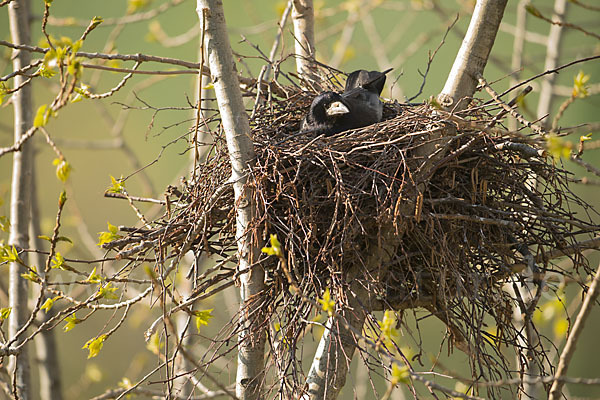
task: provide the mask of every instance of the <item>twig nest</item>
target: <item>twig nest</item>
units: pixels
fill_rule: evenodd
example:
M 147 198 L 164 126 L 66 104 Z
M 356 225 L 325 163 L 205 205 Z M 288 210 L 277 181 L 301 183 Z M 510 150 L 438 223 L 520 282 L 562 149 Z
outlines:
M 327 137 L 297 132 L 314 95 L 292 90 L 286 100 L 273 100 L 258 110 L 251 124 L 257 159 L 248 180 L 256 209 L 256 219 L 251 227 L 256 246 L 262 246 L 271 233 L 278 235 L 290 275 L 278 269 L 278 259 L 263 254 L 258 262 L 269 269 L 268 294 L 261 306 L 266 317 L 275 312 L 288 338 L 299 338 L 314 307 L 301 299 L 320 297 L 326 287 L 335 295 L 337 307 L 344 307 L 349 296 L 356 296 L 355 288 L 360 287 L 366 298 L 359 299 L 367 313 L 386 308 L 401 310 L 423 306 L 447 325 L 455 345 L 477 360 L 487 357 L 482 377 L 510 376 L 512 360 L 488 346 L 489 342 L 519 345 L 519 329 L 512 324 L 512 308 L 523 303 L 518 297 L 503 289 L 504 284 L 532 278 L 520 272 L 534 268 L 533 279 L 549 271 L 567 275 L 545 256 L 548 251 L 562 251 L 572 259 L 575 273 L 590 271 L 578 242 L 594 236 L 599 228 L 590 220 L 596 212 L 568 188 L 569 175 L 546 156 L 540 143 L 530 137 L 501 128 L 482 105 L 456 115 L 424 105 L 413 107 L 395 103 L 385 103 L 383 122 Z M 203 253 L 229 258 L 236 252 L 235 227 L 235 204 L 230 182 L 231 167 L 223 138 L 215 133 L 215 142 L 205 162 L 196 170 L 196 180 L 187 182 L 163 218 L 155 222 L 155 229 L 132 233 L 122 242 L 120 254 L 131 258 L 154 248 L 161 257 L 174 257 L 192 243 L 198 256 Z M 220 277 L 206 278 L 209 273 L 197 272 L 197 293 L 221 279 L 236 279 L 230 268 Z M 540 343 L 531 343 L 530 353 L 542 370 L 545 349 Z M 482 334 L 484 325 L 494 323 L 498 335 Z M 303 296 L 288 290 L 291 279 Z M 297 361 L 292 350 L 281 357 Z

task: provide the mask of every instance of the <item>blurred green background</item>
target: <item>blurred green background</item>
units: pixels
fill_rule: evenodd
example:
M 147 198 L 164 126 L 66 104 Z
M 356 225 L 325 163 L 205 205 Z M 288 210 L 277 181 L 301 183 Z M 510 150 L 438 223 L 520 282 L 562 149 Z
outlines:
M 106 230 L 107 221 L 117 225 L 134 225 L 138 220 L 125 201 L 104 198 L 103 193 L 110 184 L 110 177 L 131 176 L 125 184 L 130 195 L 159 196 L 169 184 L 177 184 L 186 171 L 189 160 L 184 139 L 193 123 L 193 112 L 189 106 L 195 99 L 196 75 L 181 75 L 153 78 L 156 82 L 148 87 L 148 76 L 136 75 L 114 96 L 102 101 L 86 100 L 67 106 L 46 127 L 74 169 L 67 185 L 69 200 L 63 219 L 63 234 L 73 239 L 74 245 L 60 243 L 59 250 L 64 256 L 89 259 L 95 257 L 82 242 L 97 240 L 97 232 Z M 422 101 L 440 92 L 467 27 L 473 1 L 329 1 L 316 0 L 317 59 L 347 72 L 360 68 L 373 69 L 392 68 L 383 96 L 401 101 L 419 91 L 429 55 L 438 47 L 448 27 L 458 14 L 459 20 L 435 56 L 422 92 L 414 101 Z M 158 363 L 157 356 L 145 349 L 142 333 L 161 310 L 139 307 L 119 333 L 108 341 L 97 358 L 88 361 L 82 345 L 101 330 L 113 314 L 102 311 L 68 334 L 56 329 L 62 361 L 62 372 L 67 399 L 88 398 L 114 386 L 125 376 L 135 382 Z M 191 30 L 198 24 L 194 1 L 188 0 L 149 20 L 126 24 L 119 33 L 114 48 L 105 49 L 105 42 L 116 33 L 114 26 L 101 25 L 91 33 L 81 50 L 91 52 L 142 53 L 197 62 L 199 38 Z M 285 2 L 226 0 L 224 5 L 232 46 L 239 59 L 238 70 L 248 76 L 256 76 L 263 64 L 254 48 L 242 40 L 242 35 L 268 55 Z M 35 139 L 37 151 L 36 178 L 43 234 L 50 235 L 55 221 L 57 198 L 64 185 L 56 178 L 52 160 L 56 157 L 39 134 Z M 513 36 L 508 31 L 515 25 L 517 1 L 510 1 L 504 17 L 505 24 L 498 36 L 485 75 L 498 92 L 508 89 Z M 126 15 L 128 4 L 124 0 L 56 0 L 51 5 L 52 17 L 88 21 L 98 15 L 105 19 Z M 600 326 L 600 312 L 596 308 L 580 340 L 569 375 L 598 378 L 596 333 Z M 446 329 L 438 322 L 427 319 L 420 322 L 423 343 L 432 355 L 442 357 L 444 368 L 469 377 L 467 357 L 457 351 L 448 358 L 446 348 L 438 347 Z M 599 41 L 576 31 L 565 29 L 559 64 L 600 52 Z M 566 112 L 561 121 L 563 127 L 598 121 L 600 96 L 593 95 L 576 101 Z M 217 316 L 204 334 L 209 337 L 237 310 L 235 289 L 231 289 L 201 308 L 218 307 Z M 365 378 L 362 369 L 349 376 L 342 398 L 378 398 L 386 390 L 380 376 L 372 376 L 378 396 L 367 386 L 355 384 Z M 524 51 L 522 79 L 543 71 L 545 46 L 528 42 Z M 590 85 L 599 84 L 600 61 L 595 61 L 565 69 L 557 77 L 557 82 L 566 87 L 572 87 L 574 77 L 580 69 L 591 76 Z M 91 91 L 98 93 L 111 90 L 124 74 L 85 69 L 82 82 L 98 81 Z M 0 158 L 0 214 L 9 216 L 11 155 Z M 598 27 L 598 14 L 570 5 L 567 20 L 592 31 Z M 56 92 L 56 79 L 34 82 L 34 108 L 51 101 Z M 124 104 L 137 108 L 128 113 L 122 137 L 128 148 L 99 149 L 98 145 L 114 141 L 114 123 L 123 117 Z M 12 144 L 12 107 L 5 103 L 0 109 L 0 147 Z M 55 37 L 79 38 L 85 27 L 50 24 L 47 31 Z M 35 45 L 44 38 L 40 29 L 43 1 L 35 0 L 32 41 Z M 598 186 L 580 186 L 576 191 L 599 209 Z M 160 42 L 161 36 L 175 37 L 191 31 L 191 40 L 181 46 L 167 47 Z M 571 396 L 600 397 L 600 389 L 570 385 Z M 548 23 L 528 16 L 528 31 L 547 35 Z M 294 52 L 289 21 L 280 47 L 281 55 Z M 11 71 L 10 49 L 1 48 L 0 72 L 4 75 Z M 0 39 L 9 40 L 7 12 L 5 7 L 0 10 Z M 526 97 L 525 106 L 535 114 L 539 84 L 534 82 L 534 92 Z M 542 323 L 543 332 L 558 345 L 563 334 L 557 331 L 556 340 L 552 322 Z M 533 1 L 544 14 L 550 17 L 553 1 Z M 600 166 L 599 151 L 585 153 L 584 160 Z M 366 10 L 355 27 L 350 29 L 348 15 Z M 222 376 L 225 382 L 234 380 L 236 362 L 229 362 L 229 373 Z M 289 58 L 280 66 L 284 72 L 295 71 L 294 59 Z M 165 65 L 145 63 L 140 69 L 155 70 L 170 68 Z M 567 162 L 566 167 L 579 177 L 586 176 L 584 171 Z M 0 272 L 3 290 L 7 287 L 7 267 L 1 267 Z M 165 2 L 151 0 L 143 11 L 154 9 Z M 135 171 L 157 159 L 155 163 L 146 168 L 147 179 Z M 556 97 L 551 116 L 566 97 Z M 405 330 L 407 353 L 414 340 Z M 454 385 L 450 380 L 430 377 L 442 384 Z M 568 293 L 571 299 L 579 291 L 573 286 Z M 0 306 L 6 307 L 7 301 L 3 291 Z M 592 267 L 598 263 L 598 255 L 592 255 Z M 133 62 L 118 64 L 131 69 Z M 530 112 L 524 111 L 528 119 L 536 119 Z M 487 93 L 478 93 L 479 97 L 488 100 Z M 148 212 L 150 208 L 141 204 L 142 211 Z M 426 313 L 417 311 L 416 316 L 423 317 Z M 3 232 L 1 238 L 6 241 L 9 237 Z

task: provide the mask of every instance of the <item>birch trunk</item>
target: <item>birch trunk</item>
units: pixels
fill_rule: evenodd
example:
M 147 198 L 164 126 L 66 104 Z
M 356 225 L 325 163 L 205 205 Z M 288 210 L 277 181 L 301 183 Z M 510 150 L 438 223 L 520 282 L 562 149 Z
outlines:
M 62 392 L 61 371 L 59 362 L 54 330 L 44 330 L 34 338 L 36 353 L 35 357 L 39 376 L 39 396 L 41 400 L 62 400 Z M 35 154 L 32 160 L 31 205 L 30 238 L 30 248 L 43 251 L 45 246 L 44 240 L 38 238 L 41 233 L 40 223 L 41 217 L 39 213 L 38 205 L 37 186 L 35 180 L 36 173 L 35 164 Z M 29 260 L 31 264 L 39 267 L 44 265 L 44 260 L 40 253 L 30 253 Z M 42 323 L 47 321 L 54 316 L 56 311 L 51 309 L 44 313 L 39 313 L 39 318 Z
M 530 361 L 524 364 L 522 374 L 523 378 L 530 377 L 536 377 L 540 375 L 540 367 L 534 362 L 529 349 L 539 344 L 540 340 L 539 335 L 532 325 L 531 316 L 525 318 L 524 313 L 515 305 L 515 326 L 523 331 L 522 348 L 520 358 Z M 553 121 L 546 116 L 550 113 L 553 100 L 553 91 L 556 74 L 546 74 L 542 79 L 541 88 L 537 111 L 538 118 L 546 117 L 543 121 L 544 127 L 549 127 Z M 545 70 L 557 68 L 560 52 L 560 46 L 563 30 L 561 25 L 551 25 L 546 46 Z M 532 282 L 527 284 L 517 284 L 522 299 L 527 309 L 531 307 L 532 302 L 537 301 L 535 298 L 536 288 Z M 538 398 L 543 388 L 540 384 L 525 382 L 523 386 L 523 398 Z M 556 0 L 554 6 L 554 14 L 551 20 L 563 22 L 567 8 L 567 0 Z M 528 179 L 528 183 L 534 189 L 538 184 L 536 175 L 532 173 Z
M 295 42 L 296 64 L 298 75 L 315 80 L 315 73 L 310 59 L 314 59 L 315 48 L 314 29 L 314 13 L 313 0 L 293 0 L 293 4 L 292 17 L 294 29 Z
M 547 70 L 555 69 L 558 65 L 563 27 L 558 24 L 551 24 L 546 49 L 546 56 L 544 69 Z M 538 118 L 542 118 L 550 113 L 553 99 L 553 90 L 554 84 L 557 74 L 546 74 L 542 79 L 541 88 L 537 111 Z M 563 22 L 567 11 L 567 0 L 556 0 L 554 6 L 554 14 L 551 19 L 554 21 Z M 544 121 L 544 126 L 549 127 L 552 123 L 551 119 L 547 118 Z
M 207 9 L 205 42 L 212 79 L 232 165 L 232 180 L 235 194 L 236 214 L 236 235 L 238 242 L 239 269 L 247 272 L 240 275 L 240 285 L 241 303 L 239 322 L 240 326 L 238 338 L 238 364 L 236 380 L 236 394 L 239 399 L 260 399 L 264 375 L 264 359 L 265 337 L 264 330 L 256 329 L 257 325 L 262 323 L 259 316 L 257 299 L 264 290 L 264 272 L 260 266 L 249 269 L 258 257 L 258 249 L 252 245 L 250 227 L 255 211 L 252 188 L 245 185 L 249 169 L 254 162 L 255 156 L 250 130 L 248 117 L 245 111 L 234 61 L 229 41 L 222 2 L 218 0 L 197 0 L 197 10 L 199 17 L 203 19 L 203 10 Z
M 468 29 L 445 85 L 442 91 L 438 97 L 438 101 L 448 110 L 462 110 L 469 104 L 467 98 L 472 97 L 478 84 L 477 73 L 483 74 L 486 64 L 503 16 L 507 0 L 478 0 L 475 7 Z
M 11 223 L 9 241 L 9 245 L 19 248 L 27 248 L 29 244 L 29 233 L 32 169 L 32 154 L 31 141 L 24 143 L 20 151 L 14 153 L 13 160 L 11 191 L 10 219 Z M 12 309 L 9 319 L 8 335 L 11 340 L 28 318 L 29 314 L 27 306 L 28 294 L 28 288 L 27 281 L 20 276 L 23 270 L 19 263 L 15 262 L 10 264 L 9 281 L 9 305 Z M 13 0 L 8 6 L 10 30 L 12 42 L 16 44 L 30 44 L 29 11 L 29 0 Z M 14 111 L 14 135 L 16 143 L 21 137 L 32 125 L 31 86 L 27 85 L 13 95 L 12 100 Z M 27 346 L 24 346 L 18 356 L 12 359 L 10 363 L 10 371 L 15 374 L 13 381 L 15 385 L 13 392 L 17 394 L 20 399 L 26 400 L 31 398 L 30 385 L 30 369 Z M 30 54 L 25 51 L 16 51 L 13 61 L 13 69 L 18 70 L 30 63 Z M 26 78 L 18 74 L 14 79 L 14 84 L 17 88 Z M 25 263 L 27 258 L 23 253 L 21 257 Z
M 346 381 L 348 370 L 358 343 L 358 339 L 354 332 L 361 332 L 368 312 L 374 308 L 370 294 L 356 278 L 360 277 L 360 266 L 352 270 L 353 275 L 347 278 L 350 283 L 347 306 L 337 310 L 339 317 L 331 317 L 327 320 L 325 330 L 321 338 L 317 349 L 306 381 L 308 391 L 301 400 L 332 400 L 337 398 Z M 390 260 L 396 249 L 398 238 L 392 238 L 391 234 L 383 241 L 382 247 L 373 249 L 367 261 L 367 266 L 376 266 L 371 270 L 385 271 L 385 266 Z

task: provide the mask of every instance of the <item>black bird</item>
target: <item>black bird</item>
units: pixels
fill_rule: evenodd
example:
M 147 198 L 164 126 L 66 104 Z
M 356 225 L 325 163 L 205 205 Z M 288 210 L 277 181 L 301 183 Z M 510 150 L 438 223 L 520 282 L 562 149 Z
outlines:
M 385 74 L 392 69 L 383 72 L 360 70 L 352 72 L 348 77 L 344 91 L 341 95 L 330 91 L 322 93 L 314 99 L 307 115 L 303 121 L 300 132 L 313 132 L 318 135 L 322 134 L 329 136 L 347 130 L 363 127 L 381 121 L 383 106 L 379 98 L 385 82 Z
M 323 134 L 329 136 L 351 128 L 347 128 L 346 118 L 352 112 L 340 94 L 331 91 L 327 91 L 316 96 L 311 105 L 308 113 L 302 122 L 302 124 L 300 132 L 313 133 L 317 135 Z
M 383 105 L 379 98 L 384 86 L 386 78 L 385 74 L 392 70 L 390 69 L 382 72 L 374 71 L 358 70 L 351 73 L 347 79 L 343 96 L 346 100 L 352 104 L 353 111 L 357 114 L 361 115 L 365 126 L 381 121 L 383 109 Z

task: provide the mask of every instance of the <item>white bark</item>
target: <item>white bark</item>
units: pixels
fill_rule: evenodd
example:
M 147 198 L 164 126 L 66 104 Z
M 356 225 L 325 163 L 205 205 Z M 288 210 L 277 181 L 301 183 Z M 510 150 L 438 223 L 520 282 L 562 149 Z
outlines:
M 314 72 L 310 60 L 314 58 L 315 49 L 314 26 L 314 13 L 313 0 L 293 0 L 293 4 L 292 17 L 294 29 L 297 73 L 301 76 L 310 77 L 314 77 Z
M 62 400 L 62 390 L 61 373 L 55 337 L 55 330 L 43 330 L 39 335 L 34 338 L 36 353 L 35 358 L 39 375 L 39 396 L 41 400 Z M 39 238 L 41 232 L 40 223 L 41 217 L 39 213 L 38 206 L 37 186 L 35 180 L 36 173 L 34 156 L 32 160 L 31 206 L 30 237 L 30 248 L 42 251 L 44 250 L 45 241 Z M 30 253 L 29 260 L 31 264 L 39 267 L 44 265 L 44 260 L 40 253 Z M 55 310 L 51 309 L 47 312 L 38 314 L 42 323 L 55 316 Z
M 563 377 L 567 375 L 567 371 L 572 358 L 575 351 L 577 342 L 592 309 L 596 304 L 600 290 L 600 266 L 599 266 L 586 294 L 579 312 L 570 332 L 561 355 L 554 377 Z M 564 381 L 555 380 L 552 384 L 549 394 L 549 400 L 557 400 L 562 398 L 562 389 L 565 383 Z
M 366 313 L 364 304 L 360 304 L 355 297 L 351 297 L 347 308 L 340 311 L 341 318 L 335 318 L 331 317 L 327 320 L 325 330 L 317 348 L 307 379 L 308 393 L 302 400 L 329 400 L 337 398 L 346 381 L 346 377 L 358 340 L 351 330 L 343 324 L 341 319 L 356 331 L 360 332 L 365 321 Z M 352 285 L 354 289 L 359 289 L 354 293 L 366 295 L 359 285 Z
M 544 70 L 551 70 L 557 67 L 560 53 L 560 47 L 562 36 L 563 26 L 556 24 L 551 24 L 547 42 L 547 46 Z M 541 89 L 537 111 L 538 118 L 542 118 L 550 113 L 553 99 L 553 88 L 555 79 L 557 74 L 547 74 L 542 78 Z M 554 6 L 554 14 L 552 17 L 552 21 L 563 22 L 566 14 L 568 2 L 567 0 L 556 0 Z M 551 118 L 546 118 L 543 123 L 547 127 L 551 125 Z
M 353 332 L 361 332 L 368 312 L 374 309 L 373 300 L 362 283 L 358 282 L 355 278 L 359 277 L 362 266 L 358 266 L 349 272 L 348 280 L 350 287 L 347 304 L 343 309 L 338 309 L 339 317 L 330 317 L 326 324 L 326 328 L 321 338 L 306 381 L 308 391 L 301 400 L 332 400 L 337 398 L 346 381 L 346 377 L 358 340 Z M 382 246 L 369 250 L 370 255 L 366 262 L 369 270 L 376 271 L 383 277 L 387 270 L 385 266 L 395 253 L 401 235 L 396 235 L 394 230 L 390 229 L 386 237 L 382 238 Z
M 19 248 L 27 248 L 29 244 L 29 230 L 32 169 L 32 155 L 31 140 L 22 145 L 21 151 L 14 152 L 11 191 L 10 219 L 11 223 L 9 245 Z M 27 281 L 20 276 L 24 269 L 17 262 L 10 264 L 9 281 L 9 305 L 12 309 L 9 319 L 8 335 L 11 340 L 27 320 L 29 315 L 27 307 L 28 288 Z M 30 44 L 29 11 L 29 0 L 13 0 L 8 6 L 10 30 L 12 42 L 16 44 Z M 14 133 L 16 143 L 32 125 L 31 86 L 27 85 L 14 94 L 12 99 L 14 111 Z M 14 381 L 17 386 L 13 389 L 21 399 L 27 400 L 31 398 L 30 385 L 30 367 L 26 345 L 17 357 L 11 359 L 10 371 L 15 373 Z M 25 51 L 18 51 L 13 60 L 13 69 L 18 70 L 30 63 L 30 54 Z M 19 75 L 14 78 L 15 87 L 19 86 L 26 78 Z M 20 256 L 26 263 L 26 255 Z
M 523 378 L 539 376 L 540 372 L 539 367 L 533 360 L 529 353 L 528 347 L 539 345 L 540 339 L 532 325 L 531 318 L 524 318 L 518 306 L 515 306 L 516 309 L 515 326 L 522 330 L 524 338 L 523 349 L 520 358 L 530 361 L 524 366 L 523 373 Z M 560 51 L 560 46 L 562 34 L 562 26 L 558 25 L 551 25 L 547 40 L 545 66 L 545 70 L 557 68 Z M 555 78 L 555 74 L 546 74 L 542 79 L 540 96 L 537 111 L 538 118 L 542 118 L 550 112 L 553 99 L 553 89 Z M 536 286 L 532 283 L 527 284 L 517 284 L 521 297 L 523 300 L 526 308 L 530 308 L 533 301 L 538 301 L 533 297 L 536 292 Z M 554 14 L 552 20 L 563 22 L 567 7 L 567 0 L 556 0 L 554 6 Z M 524 397 L 534 398 L 538 398 L 542 389 L 541 384 L 529 383 L 523 383 L 523 391 Z M 534 173 L 528 178 L 528 182 L 534 189 L 537 184 L 537 178 Z M 542 122 L 547 128 L 551 123 L 551 119 L 547 118 Z
M 517 84 L 520 76 L 520 71 L 523 66 L 522 62 L 525 42 L 527 17 L 528 12 L 527 12 L 526 7 L 530 2 L 530 0 L 520 0 L 517 6 L 516 14 L 516 19 L 514 35 L 513 48 L 511 63 L 511 67 L 512 71 L 517 71 L 510 78 L 510 85 L 513 86 Z M 511 117 L 508 121 L 510 130 L 516 130 L 517 126 L 517 122 L 516 119 Z
M 464 109 L 469 102 L 461 99 L 471 97 L 474 93 L 478 83 L 477 74 L 483 74 L 491 50 L 508 0 L 478 0 L 475 7 L 468 29 L 445 85 L 442 91 L 438 97 L 438 101 L 448 110 L 457 110 Z
M 236 214 L 236 235 L 238 242 L 239 269 L 248 272 L 240 275 L 240 289 L 242 304 L 240 309 L 238 345 L 238 364 L 236 380 L 236 394 L 239 399 L 260 399 L 264 373 L 264 360 L 265 332 L 253 327 L 264 322 L 257 319 L 256 305 L 261 302 L 255 300 L 264 288 L 264 272 L 259 266 L 248 271 L 253 262 L 257 261 L 258 251 L 252 244 L 249 229 L 255 211 L 252 188 L 245 186 L 249 169 L 254 162 L 255 156 L 248 118 L 244 107 L 235 65 L 229 41 L 221 0 L 197 0 L 197 11 L 201 19 L 205 8 L 208 12 L 206 20 L 205 47 L 208 53 L 208 60 L 222 122 L 226 137 L 232 168 L 232 180 L 235 194 Z M 251 297 L 253 302 L 247 302 Z

